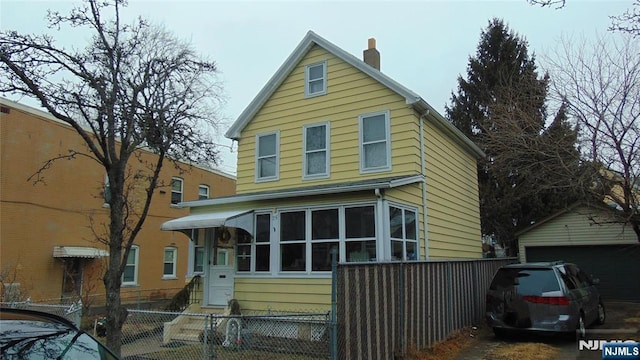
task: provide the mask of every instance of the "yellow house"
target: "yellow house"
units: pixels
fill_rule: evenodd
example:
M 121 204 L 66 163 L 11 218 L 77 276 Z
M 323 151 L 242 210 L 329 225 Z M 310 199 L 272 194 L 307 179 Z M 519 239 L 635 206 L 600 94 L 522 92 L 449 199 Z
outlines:
M 416 94 L 379 71 L 380 57 L 372 38 L 362 61 L 310 31 L 227 132 L 225 136 L 238 142 L 236 195 L 199 201 L 186 201 L 181 205 L 190 209 L 190 215 L 165 222 L 161 229 L 180 231 L 199 243 L 204 239 L 204 256 L 211 260 L 205 270 L 202 305 L 211 309 L 225 306 L 230 298 L 236 298 L 244 311 L 288 311 L 330 309 L 331 287 L 331 249 L 337 249 L 338 262 L 380 262 L 482 257 L 476 160 L 484 155 L 481 150 Z
M 49 160 L 69 153 L 70 148 L 86 154 L 86 148 L 79 135 L 68 125 L 59 121 L 47 113 L 0 97 L 0 280 L 2 284 L 2 302 L 28 296 L 34 301 L 58 301 L 79 296 L 96 305 L 104 304 L 104 286 L 101 279 L 108 254 L 106 245 L 95 240 L 94 230 L 100 233 L 108 219 L 106 176 L 105 170 L 95 161 L 82 155 L 72 160 L 58 160 L 38 175 L 36 174 Z M 183 165 L 188 171 L 181 173 L 168 163 L 162 171 L 160 181 L 168 186 L 157 188 L 144 228 L 136 239 L 123 276 L 122 301 L 136 302 L 170 298 L 185 285 L 185 279 L 202 269 L 202 262 L 193 262 L 197 244 L 186 242 L 172 233 L 159 231 L 160 225 L 170 219 L 188 214 L 188 210 L 178 207 L 179 202 L 232 194 L 235 190 L 235 177 L 219 171 Z M 142 165 L 133 159 L 151 159 L 152 154 L 142 151 L 130 161 L 131 171 Z

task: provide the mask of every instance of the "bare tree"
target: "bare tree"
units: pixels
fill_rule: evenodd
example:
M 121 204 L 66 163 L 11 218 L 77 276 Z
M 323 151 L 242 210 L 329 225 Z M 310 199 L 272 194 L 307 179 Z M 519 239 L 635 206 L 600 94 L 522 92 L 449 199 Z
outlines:
M 50 27 L 54 29 L 69 26 L 74 33 L 93 36 L 85 49 L 59 47 L 52 37 L 43 35 L 26 35 L 4 30 L 0 35 L 0 93 L 23 95 L 35 98 L 53 116 L 73 127 L 86 145 L 86 151 L 73 150 L 56 158 L 89 157 L 101 165 L 108 176 L 109 190 L 109 223 L 94 231 L 97 240 L 108 244 L 109 258 L 103 280 L 106 292 L 107 328 L 107 345 L 119 355 L 121 344 L 121 329 L 126 317 L 126 310 L 121 305 L 121 279 L 130 249 L 146 218 L 156 188 L 161 185 L 158 180 L 165 161 L 179 160 L 183 163 L 215 164 L 218 154 L 209 130 L 218 123 L 214 112 L 219 101 L 215 63 L 200 59 L 190 44 L 182 42 L 163 28 L 151 25 L 141 18 L 127 25 L 121 19 L 121 8 L 127 4 L 125 0 L 88 0 L 66 15 L 50 12 L 48 16 Z M 149 161 L 139 155 L 142 148 L 156 155 Z
M 628 33 L 636 37 L 640 37 L 640 0 L 635 0 L 630 8 L 629 8 L 623 13 L 619 15 L 610 15 L 611 23 L 608 29 L 612 31 L 618 31 Z M 556 9 L 564 8 L 566 4 L 566 0 L 526 0 L 533 5 L 538 5 L 542 7 L 552 7 Z
M 592 186 L 593 191 L 598 191 L 613 206 L 619 209 L 619 222 L 631 225 L 640 242 L 640 57 L 638 57 L 639 41 L 627 36 L 621 39 L 610 34 L 598 38 L 589 46 L 586 40 L 576 42 L 566 39 L 562 39 L 562 47 L 546 58 L 556 100 L 567 104 L 569 113 L 579 127 L 583 156 L 593 164 L 600 175 L 598 186 Z

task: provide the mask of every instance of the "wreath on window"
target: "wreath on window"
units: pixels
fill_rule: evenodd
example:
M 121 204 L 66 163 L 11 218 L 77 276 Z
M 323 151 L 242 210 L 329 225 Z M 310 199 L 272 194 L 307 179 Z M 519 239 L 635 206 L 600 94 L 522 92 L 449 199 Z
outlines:
M 223 226 L 218 229 L 218 242 L 223 245 L 228 244 L 229 240 L 230 242 L 231 235 L 230 231 L 225 227 Z

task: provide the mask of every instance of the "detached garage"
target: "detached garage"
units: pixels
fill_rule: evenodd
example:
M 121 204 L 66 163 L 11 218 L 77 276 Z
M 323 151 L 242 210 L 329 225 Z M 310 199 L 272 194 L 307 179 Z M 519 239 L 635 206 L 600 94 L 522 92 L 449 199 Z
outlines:
M 611 222 L 611 209 L 604 207 L 595 207 L 582 204 L 577 204 L 531 226 L 518 234 L 520 261 L 533 262 L 562 260 L 575 263 L 588 273 L 601 281 L 598 286 L 605 300 L 640 301 L 640 244 L 630 226 Z

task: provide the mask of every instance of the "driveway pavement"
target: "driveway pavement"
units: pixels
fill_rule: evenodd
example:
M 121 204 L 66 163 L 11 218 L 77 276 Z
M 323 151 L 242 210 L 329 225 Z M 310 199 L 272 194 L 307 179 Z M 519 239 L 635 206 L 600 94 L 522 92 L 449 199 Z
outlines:
M 544 343 L 559 349 L 559 354 L 552 360 L 563 360 L 574 359 L 581 360 L 602 359 L 602 351 L 596 350 L 578 349 L 579 343 L 565 336 L 546 336 L 524 335 L 516 336 L 505 339 L 496 338 L 491 329 L 485 326 L 481 326 L 476 333 L 477 344 L 463 352 L 455 359 L 460 360 L 491 360 L 489 353 L 496 348 L 524 342 L 537 343 Z M 609 302 L 605 304 L 607 318 L 604 325 L 591 327 L 587 332 L 586 340 L 631 340 L 640 341 L 640 303 Z

